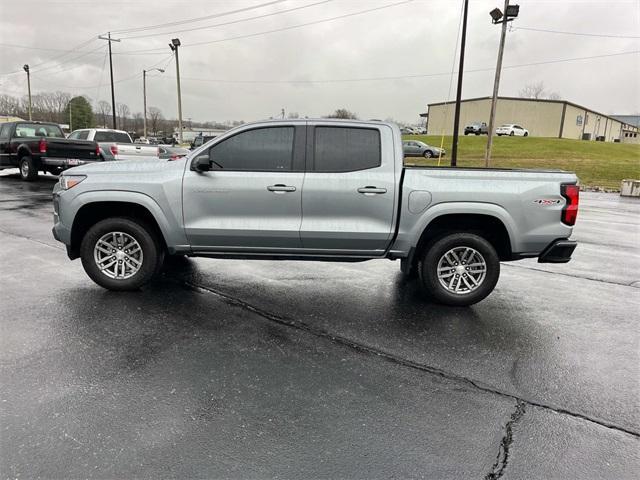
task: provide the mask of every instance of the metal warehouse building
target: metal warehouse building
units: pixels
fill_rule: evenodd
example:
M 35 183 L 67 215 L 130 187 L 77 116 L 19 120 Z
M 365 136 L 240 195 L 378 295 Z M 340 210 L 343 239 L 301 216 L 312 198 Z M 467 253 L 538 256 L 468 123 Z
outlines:
M 510 123 L 521 125 L 529 131 L 531 136 L 608 141 L 625 141 L 625 132 L 638 132 L 638 127 L 630 125 L 612 117 L 567 101 L 510 97 L 498 97 L 496 112 L 495 126 Z M 428 135 L 452 135 L 455 102 L 441 102 L 428 105 Z M 491 103 L 491 96 L 464 100 L 461 104 L 460 121 L 461 133 L 465 125 L 476 122 L 489 122 Z

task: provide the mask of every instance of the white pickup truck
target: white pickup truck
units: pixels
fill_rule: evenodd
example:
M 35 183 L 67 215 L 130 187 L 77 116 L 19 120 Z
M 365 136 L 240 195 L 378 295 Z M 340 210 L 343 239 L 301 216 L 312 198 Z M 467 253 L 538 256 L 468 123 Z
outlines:
M 70 139 L 95 141 L 100 147 L 102 157 L 105 161 L 124 160 L 130 160 L 144 158 L 159 158 L 159 150 L 157 145 L 153 145 L 135 144 L 127 132 L 120 130 L 91 128 L 89 129 L 81 129 L 73 131 L 69 136 Z

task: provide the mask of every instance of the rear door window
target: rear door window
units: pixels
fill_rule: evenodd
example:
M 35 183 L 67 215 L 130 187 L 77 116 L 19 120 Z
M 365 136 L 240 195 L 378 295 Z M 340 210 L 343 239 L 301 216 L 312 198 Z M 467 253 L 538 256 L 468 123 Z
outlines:
M 0 139 L 5 140 L 9 139 L 10 136 L 11 124 L 5 124 L 0 127 Z
M 313 171 L 320 172 L 346 172 L 370 169 L 381 166 L 381 152 L 380 135 L 378 130 L 370 128 L 315 126 Z

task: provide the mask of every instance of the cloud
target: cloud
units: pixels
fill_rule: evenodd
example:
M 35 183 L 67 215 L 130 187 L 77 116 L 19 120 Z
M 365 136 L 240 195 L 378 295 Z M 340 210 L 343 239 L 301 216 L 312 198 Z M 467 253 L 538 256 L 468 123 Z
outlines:
M 414 122 L 429 102 L 445 100 L 450 89 L 450 75 L 414 78 L 352 82 L 324 82 L 328 80 L 384 77 L 451 72 L 462 3 L 451 0 L 420 0 L 373 12 L 259 36 L 197 46 L 191 44 L 240 36 L 325 19 L 394 3 L 399 0 L 335 0 L 318 6 L 221 27 L 178 33 L 184 47 L 180 51 L 184 117 L 196 120 L 259 119 L 275 115 L 283 108 L 309 116 L 320 116 L 343 106 L 365 118 L 393 118 Z M 164 23 L 265 3 L 265 0 L 214 2 L 195 0 L 187 4 L 176 1 L 156 2 L 23 0 L 4 4 L 0 28 L 0 43 L 64 50 L 92 38 L 91 42 L 49 64 L 35 66 L 60 56 L 61 52 L 0 46 L 0 73 L 19 71 L 24 63 L 32 64 L 34 91 L 64 90 L 89 95 L 94 101 L 109 100 L 108 67 L 104 57 L 106 43 L 95 37 L 108 31 Z M 504 65 L 640 50 L 639 39 L 576 36 L 519 30 L 518 26 L 575 32 L 638 35 L 639 3 L 634 1 L 611 2 L 522 0 L 520 14 L 508 35 Z M 607 113 L 634 113 L 640 111 L 639 79 L 640 55 L 631 55 L 504 70 L 500 94 L 514 95 L 528 82 L 543 81 L 548 89 L 558 92 L 567 99 Z M 114 42 L 114 74 L 116 81 L 116 101 L 127 103 L 133 113 L 142 110 L 142 68 L 166 65 L 166 73 L 148 78 L 148 105 L 159 107 L 167 118 L 177 116 L 175 68 L 167 44 L 172 34 Z M 502 2 L 475 0 L 470 3 L 465 71 L 488 67 L 489 71 L 465 73 L 463 97 L 485 96 L 491 93 L 500 27 L 492 25 L 487 12 Z M 219 23 L 316 3 L 319 0 L 291 0 L 216 19 L 172 27 L 176 29 Z M 0 93 L 19 94 L 25 90 L 24 73 L 0 77 Z M 125 51 L 161 49 L 146 55 L 122 55 Z

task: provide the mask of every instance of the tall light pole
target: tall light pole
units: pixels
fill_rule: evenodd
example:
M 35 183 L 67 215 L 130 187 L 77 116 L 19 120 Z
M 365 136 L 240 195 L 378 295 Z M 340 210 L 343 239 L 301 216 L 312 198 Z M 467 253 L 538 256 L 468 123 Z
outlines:
M 28 110 L 29 120 L 32 121 L 32 99 L 31 95 L 30 78 L 30 73 L 29 64 L 24 64 L 23 68 L 27 75 L 28 91 Z
M 504 7 L 504 15 L 498 7 L 489 12 L 494 24 L 502 24 L 500 42 L 497 61 L 492 99 L 489 121 L 487 136 L 487 143 L 485 153 L 485 167 L 489 167 L 493 140 L 495 115 L 499 86 L 507 27 L 507 23 L 511 21 L 518 16 L 519 10 L 519 5 L 509 5 L 509 0 L 505 0 Z
M 457 166 L 457 153 L 459 130 L 459 124 L 461 101 L 463 75 L 466 38 L 466 34 L 468 10 L 468 0 L 464 0 L 464 5 L 462 29 L 459 66 L 458 73 L 458 79 L 456 99 L 456 104 L 454 118 L 454 124 L 452 144 L 451 166 L 453 167 Z
M 117 129 L 116 118 L 116 109 L 114 88 L 113 69 L 111 44 L 113 41 L 120 42 L 120 39 L 112 39 L 109 31 L 107 37 L 101 36 L 97 37 L 100 39 L 107 40 L 108 42 L 108 47 L 110 70 L 111 91 L 112 109 L 112 120 L 113 130 Z
M 178 38 L 174 38 L 169 45 L 170 49 L 175 53 L 176 67 L 177 86 L 178 104 L 178 119 L 179 139 L 180 143 L 183 143 L 182 116 L 181 97 L 180 77 L 179 68 L 179 56 L 178 51 L 181 44 L 180 40 Z
M 146 91 L 146 73 L 153 71 L 157 71 L 164 74 L 165 69 L 155 68 L 150 70 L 143 70 L 143 107 L 144 111 L 143 122 L 143 135 L 146 139 L 147 135 L 147 114 Z

